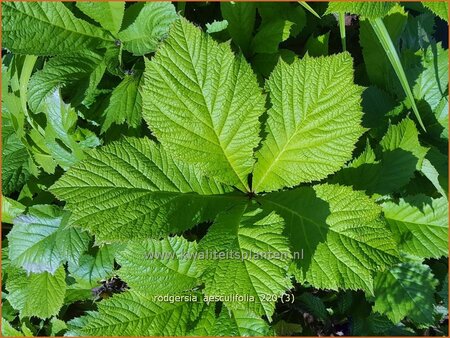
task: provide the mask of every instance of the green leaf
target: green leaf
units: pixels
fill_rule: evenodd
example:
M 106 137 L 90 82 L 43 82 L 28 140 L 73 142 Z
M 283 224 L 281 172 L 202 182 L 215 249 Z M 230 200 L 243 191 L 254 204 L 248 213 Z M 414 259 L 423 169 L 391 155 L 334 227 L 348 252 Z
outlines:
M 434 290 L 437 284 L 437 280 L 433 276 L 429 267 L 419 263 L 403 263 L 377 275 L 374 282 L 375 300 L 374 311 L 387 315 L 389 319 L 395 323 L 399 322 L 406 316 L 416 323 L 428 326 L 433 323 Z
M 325 34 L 316 36 L 311 35 L 307 41 L 306 44 L 305 49 L 309 56 L 313 56 L 315 57 L 320 56 L 324 56 L 328 55 L 328 48 L 330 31 Z
M 348 187 L 324 184 L 311 187 L 303 187 L 292 190 L 268 194 L 258 199 L 264 209 L 270 208 L 280 214 L 286 221 L 285 235 L 289 238 L 295 258 L 295 253 L 302 253 L 297 258 L 295 276 L 299 282 L 307 282 L 318 288 L 323 288 L 336 290 L 340 288 L 349 289 L 361 289 L 373 293 L 372 278 L 373 273 L 382 268 L 397 262 L 397 252 L 393 236 L 385 226 L 380 214 L 381 209 L 363 193 L 354 191 Z
M 414 122 L 408 118 L 406 118 L 397 124 L 389 126 L 387 131 L 380 143 L 380 147 L 381 157 L 377 159 L 375 153 L 368 142 L 366 145 L 366 149 L 345 168 L 336 174 L 331 180 L 332 183 L 338 183 L 353 186 L 354 189 L 360 190 L 364 190 L 369 194 L 378 194 L 383 195 L 398 191 L 407 184 L 414 176 L 415 170 L 421 170 L 423 161 L 428 149 L 420 145 L 419 138 L 419 134 Z
M 33 272 L 38 273 L 47 271 L 53 274 L 61 264 L 63 259 L 56 249 L 56 232 L 61 225 L 63 217 L 61 212 L 58 208 L 44 205 L 31 207 L 26 215 L 19 216 L 15 219 L 13 228 L 8 235 L 9 245 L 9 257 L 12 264 L 23 267 L 28 272 Z
M 204 177 L 190 165 L 176 161 L 161 147 L 148 139 L 125 138 L 120 141 L 87 153 L 86 159 L 73 167 L 54 185 L 50 189 L 58 198 L 67 202 L 66 208 L 72 211 L 71 223 L 77 224 L 91 231 L 99 242 L 108 240 L 126 240 L 138 238 L 160 237 L 166 234 L 184 230 L 202 221 L 212 220 L 219 211 L 240 199 L 232 194 L 217 196 L 230 190 Z
M 432 147 L 428 152 L 425 159 L 423 160 L 421 169 L 421 173 L 425 176 L 430 180 L 437 190 L 442 196 L 447 198 L 448 194 L 448 157 L 440 152 L 435 148 Z
M 49 150 L 51 156 L 62 168 L 66 170 L 81 160 L 85 157 L 84 151 L 91 148 L 98 146 L 101 142 L 93 132 L 79 128 L 75 129 L 78 116 L 74 109 L 64 103 L 58 88 L 55 91 L 45 98 L 43 105 L 43 109 L 47 119 L 47 124 L 45 130 L 45 143 Z
M 399 245 L 399 249 L 406 253 L 424 258 L 439 258 L 448 254 L 448 207 L 446 198 L 442 197 L 437 199 L 433 199 L 424 195 L 420 195 L 399 200 L 398 203 L 390 202 L 386 202 L 382 205 L 386 220 Z
M 99 284 L 100 280 L 105 279 L 111 276 L 114 269 L 114 257 L 116 250 L 112 246 L 104 245 L 96 250 L 95 254 L 85 254 L 81 256 L 78 264 L 69 264 L 69 271 L 71 276 L 74 277 L 79 284 L 85 287 L 93 287 Z
M 7 298 L 11 305 L 20 312 L 20 317 L 29 317 L 34 316 L 43 319 L 56 315 L 62 306 L 66 289 L 65 276 L 64 267 L 60 266 L 53 275 L 48 272 L 37 274 L 32 273 L 29 277 L 23 270 L 16 269 L 9 271 L 6 286 L 8 293 Z
M 105 46 L 114 46 L 114 38 L 108 34 L 103 30 L 75 17 L 69 9 L 62 2 L 9 2 L 3 5 L 2 18 L 3 47 L 9 49 L 12 53 L 24 54 L 43 55 L 41 56 L 60 54 L 66 54 L 87 49 L 93 49 Z
M 69 322 L 69 327 L 70 331 L 66 334 L 74 335 L 89 336 L 109 335 L 112 336 L 185 336 L 189 328 L 192 316 L 197 312 L 202 303 L 195 302 L 155 302 L 151 296 L 145 296 L 135 291 L 128 291 L 98 303 L 98 312 L 88 312 L 86 316 L 75 319 Z
M 445 1 L 437 1 L 433 2 L 423 2 L 422 4 L 431 11 L 442 19 L 448 22 L 448 3 Z
M 368 18 L 376 18 L 385 16 L 395 6 L 396 2 L 333 2 L 329 2 L 328 7 L 325 14 L 338 13 L 346 13 L 359 15 Z
M 447 309 L 448 309 L 448 302 L 449 298 L 448 291 L 448 274 L 447 274 L 441 286 L 441 288 L 439 292 L 438 293 L 439 295 L 442 299 Z
M 17 201 L 2 195 L 1 200 L 2 198 L 2 220 L 1 218 L 2 223 L 8 223 L 12 224 L 14 219 L 15 218 L 20 215 L 22 215 L 25 211 L 26 207 L 24 205 Z
M 125 122 L 132 127 L 137 127 L 141 124 L 142 116 L 142 97 L 139 91 L 142 74 L 142 72 L 137 72 L 132 75 L 127 75 L 117 87 L 115 87 L 111 95 L 110 102 L 104 113 L 106 117 L 102 127 L 102 132 L 106 131 L 114 123 L 119 125 Z
M 70 262 L 77 263 L 80 256 L 87 248 L 89 237 L 75 228 L 64 228 L 66 222 L 65 215 L 61 210 L 54 206 L 44 205 L 37 205 L 30 207 L 27 214 L 16 217 L 14 221 L 14 226 L 7 236 L 9 241 L 9 257 L 13 265 L 22 267 L 28 272 L 40 273 L 46 271 L 54 274 L 58 267 L 67 260 Z
M 417 100 L 425 100 L 429 105 L 432 111 L 435 111 L 443 97 L 447 98 L 448 86 L 448 50 L 443 49 L 441 42 L 433 46 L 430 46 L 421 53 L 422 58 L 421 63 L 423 69 L 412 88 L 414 96 Z
M 130 243 L 125 250 L 116 257 L 118 263 L 121 267 L 117 273 L 121 279 L 126 281 L 130 288 L 147 295 L 153 295 L 176 294 L 183 291 L 190 290 L 198 284 L 198 278 L 200 274 L 195 257 L 197 246 L 197 242 L 189 242 L 181 237 L 170 237 L 160 240 L 154 240 L 150 239 L 143 242 Z
M 8 337 L 12 336 L 10 337 L 24 336 L 24 334 L 20 331 L 16 330 L 9 322 L 2 317 L 1 321 L 2 323 L 1 328 L 1 332 L 3 336 Z
M 241 49 L 244 54 L 249 53 L 250 45 L 253 33 L 256 14 L 256 7 L 255 3 L 247 2 L 221 2 L 220 5 L 222 17 L 228 21 L 228 31 L 234 43 L 236 43 Z
M 2 194 L 7 195 L 19 190 L 28 179 L 30 175 L 30 171 L 29 167 L 30 157 L 25 146 L 17 135 L 13 126 L 13 121 L 10 114 L 2 110 L 2 189 Z
M 209 34 L 217 33 L 223 31 L 227 29 L 228 25 L 228 21 L 227 20 L 217 21 L 215 20 L 211 23 L 206 23 L 206 28 L 208 29 L 205 31 Z
M 322 179 L 336 171 L 351 158 L 354 145 L 364 130 L 360 124 L 362 116 L 360 104 L 362 89 L 353 83 L 352 57 L 347 53 L 327 57 L 315 58 L 306 57 L 301 60 L 296 60 L 290 65 L 280 61 L 271 75 L 267 83 L 272 105 L 268 112 L 266 130 L 268 134 L 256 156 L 257 160 L 253 176 L 253 190 L 257 192 L 278 190 L 284 187 L 291 187 L 303 182 L 308 182 Z
M 266 315 L 270 320 L 275 308 L 275 299 L 283 295 L 285 291 L 292 287 L 287 271 L 291 260 L 291 256 L 287 240 L 282 234 L 284 221 L 276 213 L 264 214 L 261 209 L 247 211 L 245 205 L 235 207 L 228 212 L 219 215 L 205 237 L 199 243 L 199 257 L 198 265 L 205 270 L 201 278 L 205 284 L 204 295 L 209 296 L 223 296 L 244 295 L 254 298 L 242 301 L 224 300 L 224 304 L 231 309 L 246 310 L 261 315 Z M 210 253 L 215 251 L 218 255 L 211 257 Z
M 33 112 L 42 112 L 45 104 L 45 99 L 55 91 L 59 86 L 63 92 L 70 93 L 71 101 L 72 105 L 77 105 L 83 102 L 89 103 L 93 101 L 97 93 L 96 88 L 104 74 L 106 67 L 103 56 L 97 53 L 86 50 L 87 51 L 77 52 L 70 55 L 57 56 L 49 60 L 45 65 L 43 69 L 33 74 L 28 85 L 28 105 Z
M 173 156 L 190 163 L 194 163 L 209 176 L 213 176 L 224 183 L 236 186 L 242 190 L 248 190 L 247 176 L 251 173 L 254 162 L 253 150 L 259 143 L 259 117 L 264 111 L 265 98 L 250 67 L 242 56 L 236 58 L 227 44 L 219 44 L 185 19 L 181 19 L 172 26 L 169 37 L 161 46 L 152 61 L 147 61 L 144 76 L 143 96 L 144 118 L 157 138 Z
M 125 2 L 118 2 L 77 2 L 76 6 L 84 13 L 100 24 L 103 28 L 112 32 L 112 33 L 117 34 L 120 29 L 122 23 L 123 15 L 124 17 Z
M 289 38 L 291 29 L 293 23 L 289 21 L 280 19 L 278 20 L 270 21 L 261 25 L 258 31 L 255 35 L 252 41 L 251 45 L 251 49 L 253 53 L 274 53 L 278 51 L 278 45 Z
M 294 336 L 297 332 L 297 334 L 302 332 L 302 326 L 299 324 L 286 322 L 285 320 L 279 320 L 274 326 L 273 324 L 273 328 L 278 336 Z
M 410 153 L 414 155 L 417 160 L 416 168 L 420 169 L 423 160 L 429 148 L 422 147 L 419 141 L 419 133 L 414 123 L 410 118 L 406 118 L 396 125 L 389 125 L 388 130 L 385 135 L 380 142 L 380 144 L 384 152 L 393 151 L 397 149 L 401 149 Z
M 266 321 L 251 312 L 236 310 L 231 311 L 224 306 L 222 306 L 220 313 L 216 316 L 217 303 L 213 303 L 203 308 L 195 327 L 189 332 L 189 336 L 270 336 L 270 328 Z
M 290 30 L 290 36 L 296 37 L 305 26 L 306 24 L 306 14 L 303 8 L 295 3 L 281 2 L 259 2 L 257 5 L 260 16 L 261 16 L 262 22 L 260 27 L 264 26 L 272 21 L 284 20 L 292 23 Z
M 144 55 L 155 51 L 160 41 L 164 39 L 168 33 L 169 27 L 178 17 L 176 13 L 174 5 L 168 2 L 150 2 L 145 4 L 132 24 L 118 34 L 119 38 L 123 44 L 124 49 L 136 55 Z

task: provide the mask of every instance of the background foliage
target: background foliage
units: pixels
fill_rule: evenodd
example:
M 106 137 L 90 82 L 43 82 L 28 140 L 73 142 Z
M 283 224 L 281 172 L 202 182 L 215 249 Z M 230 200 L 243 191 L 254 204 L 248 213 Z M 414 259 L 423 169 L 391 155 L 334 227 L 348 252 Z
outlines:
M 447 3 L 263 3 L 3 2 L 2 7 L 2 330 L 3 336 L 116 335 L 448 335 L 448 17 Z M 278 252 L 281 259 L 186 260 L 186 254 L 214 251 L 244 252 Z M 254 301 L 203 302 L 203 295 L 245 295 L 254 297 Z M 200 298 L 198 302 L 163 302 L 152 297 L 168 293 Z M 148 254 L 172 252 L 171 259 L 150 260 Z M 292 259 L 292 252 L 302 252 L 302 259 Z

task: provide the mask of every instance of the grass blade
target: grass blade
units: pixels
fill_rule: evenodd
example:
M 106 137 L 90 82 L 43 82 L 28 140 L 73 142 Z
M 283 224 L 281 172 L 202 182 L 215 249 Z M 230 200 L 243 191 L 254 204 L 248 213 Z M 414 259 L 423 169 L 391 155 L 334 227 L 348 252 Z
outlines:
M 378 38 L 384 49 L 405 92 L 407 97 L 411 103 L 412 108 L 421 127 L 426 131 L 426 129 L 422 121 L 417 107 L 410 87 L 404 70 L 397 52 L 382 19 L 383 18 L 376 18 L 374 19 L 369 19 L 369 21 Z
M 300 6 L 301 5 L 312 14 L 318 18 L 321 19 L 320 15 L 310 6 L 307 3 L 303 1 L 299 1 Z
M 339 15 L 338 19 L 340 32 L 341 39 L 343 51 L 345 52 L 346 50 L 346 42 L 345 17 L 345 13 L 341 12 Z

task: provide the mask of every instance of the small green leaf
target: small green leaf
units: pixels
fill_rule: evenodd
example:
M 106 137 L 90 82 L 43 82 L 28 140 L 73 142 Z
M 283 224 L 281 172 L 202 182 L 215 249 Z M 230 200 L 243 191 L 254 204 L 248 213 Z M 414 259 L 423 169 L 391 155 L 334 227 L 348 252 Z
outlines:
M 426 327 L 433 322 L 434 291 L 437 284 L 437 280 L 433 276 L 429 267 L 419 263 L 402 263 L 384 272 L 378 273 L 374 281 L 375 299 L 374 311 L 386 314 L 393 323 L 398 323 L 406 316 L 415 322 Z
M 136 55 L 144 55 L 155 51 L 160 41 L 164 39 L 168 32 L 170 24 L 177 19 L 177 16 L 174 5 L 168 2 L 147 2 L 141 10 L 133 23 L 124 30 L 118 33 L 118 38 L 122 41 L 124 49 Z
M 2 195 L 1 200 L 2 198 L 2 223 L 8 223 L 12 224 L 14 219 L 18 216 L 23 214 L 24 213 L 26 208 L 24 205 L 17 201 Z
M 278 45 L 289 38 L 291 29 L 293 23 L 289 21 L 278 19 L 280 20 L 270 21 L 264 24 L 262 24 L 258 31 L 255 35 L 252 41 L 251 45 L 251 49 L 253 53 L 274 53 L 278 51 Z
M 346 13 L 359 15 L 368 18 L 376 18 L 385 16 L 395 6 L 396 2 L 329 2 L 328 7 L 325 14 L 338 13 Z
M 48 272 L 37 274 L 33 273 L 27 276 L 24 270 L 15 269 L 9 272 L 6 287 L 8 293 L 7 298 L 13 307 L 19 311 L 21 317 L 29 317 L 34 316 L 43 319 L 45 319 L 57 314 L 63 304 L 66 287 L 64 267 L 60 266 L 53 275 Z
M 434 13 L 442 19 L 448 22 L 448 3 L 445 1 L 437 1 L 433 2 L 424 2 L 423 5 Z
M 116 1 L 112 2 L 77 2 L 76 5 L 81 11 L 93 19 L 101 25 L 105 29 L 110 31 L 115 34 L 119 31 L 122 23 L 123 15 L 124 17 L 125 2 Z
M 221 2 L 220 5 L 222 16 L 229 23 L 227 28 L 234 43 L 235 43 L 240 47 L 244 54 L 249 53 L 250 43 L 252 38 L 256 15 L 256 7 L 255 3 L 249 2 Z
M 142 97 L 139 90 L 142 76 L 142 72 L 136 72 L 135 74 L 126 76 L 119 85 L 115 87 L 111 95 L 110 102 L 104 113 L 106 117 L 102 127 L 102 132 L 105 132 L 114 123 L 119 125 L 125 122 L 132 127 L 137 127 L 141 124 L 142 116 Z

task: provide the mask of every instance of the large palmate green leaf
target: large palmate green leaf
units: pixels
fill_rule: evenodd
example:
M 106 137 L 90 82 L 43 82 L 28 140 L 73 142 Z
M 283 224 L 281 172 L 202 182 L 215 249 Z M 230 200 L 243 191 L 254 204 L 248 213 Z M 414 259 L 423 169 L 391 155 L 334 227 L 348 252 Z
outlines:
M 2 25 L 3 47 L 8 49 L 14 53 L 40 55 L 51 55 L 67 53 L 100 47 L 114 46 L 114 38 L 102 29 L 90 24 L 83 20 L 76 18 L 68 8 L 61 2 L 7 2 L 2 7 Z
M 37 113 L 42 111 L 44 105 L 45 99 L 59 87 L 64 91 L 70 93 L 71 103 L 74 105 L 84 102 L 90 103 L 94 98 L 96 93 L 96 88 L 102 77 L 106 68 L 103 55 L 87 50 L 68 55 L 58 56 L 50 59 L 45 65 L 43 69 L 33 74 L 28 85 L 28 104 L 31 110 Z
M 250 173 L 254 163 L 253 150 L 259 143 L 259 117 L 264 111 L 265 99 L 250 67 L 242 56 L 236 58 L 227 43 L 219 44 L 199 29 L 182 18 L 172 26 L 168 38 L 161 46 L 152 60 L 147 62 L 144 75 L 143 98 L 143 115 L 156 137 L 173 156 L 195 164 L 207 174 L 215 176 L 218 180 L 243 190 L 248 190 L 247 177 Z
M 219 215 L 205 237 L 199 243 L 199 254 L 205 254 L 198 263 L 205 271 L 202 276 L 205 286 L 205 296 L 226 296 L 241 295 L 254 297 L 253 299 L 240 301 L 224 299 L 224 304 L 231 309 L 244 309 L 260 315 L 266 315 L 270 320 L 275 307 L 274 300 L 280 296 L 292 286 L 287 272 L 291 259 L 288 241 L 282 234 L 284 222 L 282 218 L 274 213 L 265 214 L 259 209 L 245 212 L 247 208 L 244 204 Z M 211 253 L 219 254 L 211 257 Z
M 181 237 L 170 237 L 162 240 L 151 239 L 140 242 L 130 243 L 123 252 L 116 257 L 118 263 L 121 267 L 117 273 L 132 289 L 148 295 L 155 295 L 174 294 L 191 289 L 198 284 L 200 272 L 195 259 L 195 255 L 197 247 L 197 242 L 189 242 L 185 239 Z
M 121 124 L 125 122 L 132 127 L 137 127 L 141 123 L 142 117 L 142 97 L 139 91 L 140 81 L 141 83 L 142 72 L 136 72 L 135 74 L 127 75 L 117 87 L 113 91 L 111 95 L 110 102 L 104 113 L 105 115 L 105 120 L 102 126 L 102 131 L 107 130 L 113 123 L 117 124 Z
M 437 258 L 448 255 L 448 204 L 446 198 L 433 199 L 424 195 L 419 195 L 398 200 L 398 203 L 390 202 L 383 203 L 383 212 L 391 230 L 394 234 L 401 250 L 409 254 L 418 256 L 424 258 Z
M 387 315 L 394 323 L 398 323 L 406 316 L 418 324 L 432 324 L 433 320 L 434 290 L 438 282 L 434 277 L 429 266 L 414 262 L 410 263 L 402 263 L 388 270 L 378 274 L 375 279 L 374 285 L 375 293 L 375 301 L 374 310 Z
M 76 5 L 81 11 L 93 19 L 100 24 L 103 28 L 112 32 L 113 33 L 117 33 L 120 29 L 122 23 L 123 15 L 124 17 L 125 2 L 117 1 L 112 1 L 108 2 L 77 2 Z
M 9 242 L 9 258 L 13 265 L 20 266 L 28 272 L 40 273 L 46 271 L 53 274 L 62 263 L 66 261 L 77 264 L 80 257 L 87 248 L 90 239 L 88 235 L 79 231 L 77 228 L 65 228 L 67 214 L 65 214 L 57 207 L 45 205 L 37 205 L 29 208 L 27 214 L 21 215 L 15 218 L 13 228 L 7 235 Z
M 220 195 L 230 190 L 215 182 L 205 178 L 191 166 L 174 160 L 163 148 L 147 138 L 140 139 L 126 138 L 86 154 L 86 159 L 73 167 L 54 185 L 50 189 L 57 197 L 67 202 L 67 208 L 73 212 L 71 222 L 88 229 L 95 234 L 97 241 L 155 237 L 170 233 L 184 230 L 202 221 L 213 219 L 217 212 L 241 199 L 234 194 Z
M 170 24 L 177 19 L 177 16 L 174 5 L 169 2 L 147 2 L 139 13 L 134 22 L 117 35 L 123 44 L 124 49 L 136 55 L 144 55 L 155 51 L 160 41 L 166 37 Z
M 397 252 L 392 234 L 387 229 L 380 216 L 381 209 L 363 193 L 354 191 L 351 188 L 337 185 L 318 185 L 313 187 L 303 187 L 288 191 L 271 193 L 258 199 L 264 208 L 272 208 L 286 220 L 285 234 L 290 240 L 293 251 L 301 254 L 296 261 L 297 270 L 295 275 L 299 282 L 306 281 L 318 288 L 336 289 L 340 288 L 351 289 L 362 289 L 370 293 L 373 292 L 372 278 L 375 271 L 394 263 L 397 259 Z
M 154 301 L 152 296 L 146 296 L 131 290 L 113 297 L 105 301 L 98 303 L 98 312 L 89 312 L 86 316 L 75 319 L 69 322 L 71 330 L 68 332 L 73 335 L 90 336 L 108 335 L 113 336 L 185 336 L 202 306 L 202 302 L 162 302 Z
M 267 83 L 272 105 L 270 109 L 266 127 L 267 137 L 258 153 L 253 178 L 253 190 L 257 192 L 277 190 L 286 187 L 291 187 L 303 182 L 319 180 L 336 171 L 351 158 L 354 145 L 363 132 L 361 125 L 362 114 L 360 105 L 362 89 L 353 83 L 353 60 L 347 52 L 333 56 L 316 58 L 305 57 L 301 60 L 297 59 L 290 66 L 282 61 L 276 66 Z
M 373 18 L 382 17 L 386 15 L 389 11 L 395 4 L 395 2 L 329 2 L 327 10 L 325 14 L 338 13 L 343 13 L 354 14 L 369 18 Z
M 15 268 L 8 271 L 8 276 L 6 288 L 9 293 L 6 297 L 13 307 L 19 311 L 21 317 L 29 317 L 33 316 L 44 319 L 56 315 L 62 306 L 66 289 L 65 274 L 64 267 L 61 266 L 53 275 L 47 272 L 37 274 L 33 273 L 28 276 L 23 270 Z

